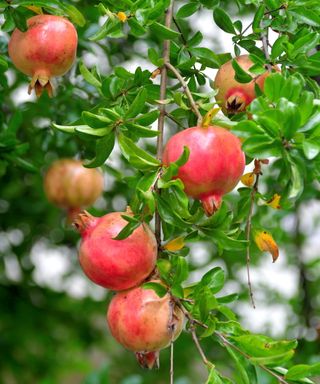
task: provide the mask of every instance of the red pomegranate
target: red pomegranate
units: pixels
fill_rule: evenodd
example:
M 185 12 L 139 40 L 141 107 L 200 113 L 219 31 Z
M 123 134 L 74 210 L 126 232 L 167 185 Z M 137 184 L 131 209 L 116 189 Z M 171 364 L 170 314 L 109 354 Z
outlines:
M 255 83 L 263 90 L 265 78 L 270 74 L 266 69 L 266 72 L 260 75 L 256 75 L 249 72 L 249 68 L 253 66 L 253 62 L 250 60 L 249 55 L 243 55 L 235 58 L 238 64 L 247 72 L 253 76 L 253 80 L 248 83 L 240 83 L 235 80 L 235 72 L 232 66 L 232 61 L 227 62 L 221 66 L 216 75 L 214 84 L 218 91 L 216 98 L 217 103 L 221 106 L 222 110 L 225 114 L 233 114 L 243 112 L 256 96 L 255 89 Z
M 107 320 L 111 333 L 116 340 L 126 348 L 132 351 L 136 352 L 136 356 L 140 364 L 145 367 L 151 368 L 157 363 L 159 351 L 165 348 L 180 335 L 183 327 L 183 321 L 184 317 L 180 308 L 175 305 L 168 293 L 161 298 L 151 289 L 146 289 L 139 287 L 133 289 L 124 291 L 116 294 L 111 301 L 110 305 L 107 312 Z
M 15 66 L 23 73 L 32 77 L 28 92 L 30 93 L 34 87 L 36 94 L 39 98 L 44 88 L 51 97 L 52 95 L 52 86 L 50 80 L 51 77 L 63 75 L 70 69 L 75 59 L 78 39 L 76 30 L 72 23 L 63 17 L 50 15 L 37 15 L 27 20 L 28 29 L 25 33 L 15 28 L 8 45 L 9 55 Z
M 79 213 L 82 208 L 92 205 L 101 194 L 102 194 L 104 182 L 102 173 L 95 169 L 84 168 L 82 161 L 73 159 L 62 159 L 54 162 L 48 170 L 44 179 L 44 190 L 49 201 L 60 207 L 67 209 L 71 220 L 74 215 Z
M 189 128 L 178 133 L 171 137 L 165 147 L 163 155 L 163 162 L 166 166 L 177 160 L 181 155 L 185 146 L 189 148 L 190 152 L 188 161 L 180 168 L 176 177 L 181 179 L 184 184 L 186 194 L 196 199 L 200 199 L 207 215 L 211 215 L 220 207 L 222 196 L 234 189 L 243 173 L 245 165 L 245 156 L 241 149 L 241 144 L 240 140 L 226 129 L 216 126 L 210 126 L 206 128 L 202 127 L 195 127 Z
M 82 268 L 87 277 L 97 284 L 113 290 L 123 290 L 134 287 L 139 284 L 150 275 L 155 266 L 157 255 L 157 243 L 154 234 L 145 223 L 141 224 L 130 236 L 122 240 L 114 240 L 118 233 L 129 223 L 120 216 L 130 214 L 130 212 L 115 212 L 107 214 L 102 217 L 93 217 L 85 211 L 79 215 L 74 224 L 82 235 L 82 240 L 79 252 L 79 260 Z

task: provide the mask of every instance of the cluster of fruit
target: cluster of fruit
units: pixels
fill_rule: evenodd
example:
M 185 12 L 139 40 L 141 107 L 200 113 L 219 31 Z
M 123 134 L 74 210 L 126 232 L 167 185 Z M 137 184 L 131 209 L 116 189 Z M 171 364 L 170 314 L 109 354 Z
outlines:
M 122 216 L 130 216 L 132 212 L 113 212 L 101 217 L 94 217 L 82 209 L 93 204 L 103 191 L 103 176 L 98 170 L 84 168 L 81 161 L 66 159 L 56 161 L 46 173 L 44 185 L 48 199 L 57 205 L 65 208 L 82 237 L 79 253 L 81 267 L 90 280 L 99 285 L 117 292 L 111 301 L 107 315 L 107 321 L 112 334 L 118 342 L 128 349 L 135 352 L 141 365 L 150 368 L 157 364 L 159 351 L 167 346 L 178 337 L 183 327 L 183 312 L 173 297 L 168 293 L 161 298 L 151 289 L 143 289 L 142 284 L 147 281 L 159 281 L 156 269 L 158 246 L 154 234 L 146 223 L 142 223 L 130 236 L 123 240 L 114 239 L 128 222 Z M 245 165 L 245 156 L 241 149 L 241 141 L 226 129 L 216 126 L 196 126 L 179 132 L 170 138 L 163 152 L 163 166 L 169 165 L 180 157 L 185 147 L 189 148 L 189 157 L 187 162 L 180 168 L 176 177 L 181 179 L 184 185 L 186 194 L 193 198 L 201 200 L 205 213 L 210 216 L 219 208 L 223 195 L 234 189 L 243 173 Z M 25 33 L 15 29 L 9 44 L 9 54 L 15 66 L 25 74 L 32 76 L 29 92 L 35 87 L 36 95 L 40 96 L 44 87 L 51 96 L 52 92 L 50 77 L 64 74 L 71 66 L 75 59 L 77 43 L 77 34 L 73 25 L 67 19 L 57 16 L 39 15 L 28 19 L 28 29 Z M 255 83 L 262 87 L 266 74 L 260 76 L 246 84 L 240 84 L 234 78 L 234 71 L 230 61 L 221 67 L 216 77 L 215 84 L 219 91 L 216 98 L 224 113 L 235 113 L 243 111 L 255 96 Z M 241 56 L 236 60 L 247 72 L 252 64 L 247 56 Z

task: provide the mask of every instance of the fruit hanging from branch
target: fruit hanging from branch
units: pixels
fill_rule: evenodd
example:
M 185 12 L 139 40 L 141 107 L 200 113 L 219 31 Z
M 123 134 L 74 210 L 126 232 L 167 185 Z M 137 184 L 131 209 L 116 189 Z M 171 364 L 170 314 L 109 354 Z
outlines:
M 167 293 L 163 297 L 159 297 L 153 289 L 145 289 L 141 286 L 133 289 L 117 293 L 112 299 L 107 312 L 107 320 L 111 333 L 116 340 L 126 348 L 132 351 L 136 352 L 136 356 L 140 364 L 144 367 L 151 368 L 157 364 L 159 351 L 169 346 L 180 334 L 182 330 L 184 316 L 181 310 L 172 300 L 171 296 Z
M 140 224 L 128 237 L 122 240 L 114 239 L 128 223 L 121 215 L 130 215 L 130 212 L 115 212 L 107 214 L 101 217 L 94 217 L 86 212 L 82 212 L 77 218 L 74 223 L 82 237 L 79 253 L 79 260 L 82 268 L 87 277 L 97 284 L 109 289 L 116 290 L 123 290 L 131 288 L 138 285 L 151 274 L 156 264 L 157 252 L 157 245 L 155 237 L 150 228 L 144 223 Z
M 28 31 L 23 32 L 16 28 L 11 37 L 8 47 L 9 55 L 15 67 L 25 74 L 32 77 L 28 91 L 29 95 L 34 88 L 38 98 L 45 89 L 50 97 L 53 93 L 51 81 L 52 77 L 64 75 L 70 69 L 73 64 L 75 59 L 78 39 L 76 30 L 72 23 L 62 16 L 44 15 L 40 14 L 27 20 Z
M 176 177 L 181 179 L 184 185 L 186 194 L 201 201 L 206 214 L 210 216 L 220 207 L 223 195 L 233 190 L 239 181 L 243 173 L 245 165 L 245 156 L 241 149 L 241 142 L 234 134 L 223 128 L 216 126 L 210 126 L 208 127 L 195 127 L 189 128 L 178 133 L 171 137 L 167 143 L 163 155 L 163 161 L 166 166 L 177 160 L 183 152 L 184 147 L 188 147 L 190 152 L 188 161 L 180 168 Z
M 103 192 L 104 181 L 102 173 L 96 169 L 84 168 L 82 161 L 73 159 L 62 159 L 56 161 L 51 165 L 46 174 L 44 180 L 44 190 L 48 200 L 58 206 L 67 210 L 69 219 L 72 221 L 75 215 L 76 215 L 85 207 L 91 206 Z
M 265 78 L 271 73 L 266 69 L 265 73 L 258 75 L 251 73 L 252 77 L 252 81 L 245 83 L 240 83 L 235 78 L 235 71 L 232 65 L 232 61 L 228 61 L 220 67 L 216 75 L 214 83 L 215 87 L 218 91 L 216 98 L 217 103 L 221 106 L 222 111 L 226 114 L 234 114 L 243 112 L 252 101 L 252 100 L 256 98 L 255 85 L 259 87 L 263 91 Z M 249 55 L 242 55 L 235 58 L 236 61 L 243 70 L 250 74 L 249 69 L 255 64 L 250 60 Z

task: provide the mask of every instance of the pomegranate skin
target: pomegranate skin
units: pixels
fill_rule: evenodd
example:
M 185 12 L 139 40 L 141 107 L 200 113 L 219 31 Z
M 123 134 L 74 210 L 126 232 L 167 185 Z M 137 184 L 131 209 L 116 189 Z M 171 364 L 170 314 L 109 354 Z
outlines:
M 107 312 L 107 322 L 112 335 L 115 339 L 127 349 L 131 350 L 137 353 L 137 358 L 144 355 L 147 361 L 149 356 L 151 361 L 150 367 L 146 361 L 145 366 L 151 368 L 156 358 L 148 353 L 155 352 L 165 348 L 170 345 L 171 341 L 176 339 L 180 334 L 182 330 L 184 317 L 181 309 L 173 304 L 168 293 L 161 298 L 151 289 L 146 289 L 139 287 L 133 289 L 117 293 L 112 299 Z
M 91 206 L 102 193 L 104 182 L 103 175 L 96 169 L 85 168 L 80 160 L 70 159 L 62 159 L 54 162 L 48 170 L 44 179 L 44 190 L 49 201 L 60 207 L 67 209 L 76 209 Z
M 179 169 L 177 177 L 181 179 L 184 184 L 186 194 L 196 199 L 201 200 L 206 214 L 210 216 L 218 209 L 221 204 L 222 196 L 235 188 L 243 173 L 245 165 L 245 156 L 241 149 L 241 143 L 239 139 L 226 129 L 216 126 L 210 126 L 206 128 L 202 127 L 192 127 L 173 135 L 166 144 L 163 155 L 163 162 L 166 166 L 177 160 L 183 152 L 184 146 L 188 147 L 190 151 L 189 160 Z
M 75 59 L 78 39 L 76 30 L 72 23 L 64 17 L 49 15 L 36 15 L 27 20 L 28 31 L 23 32 L 16 28 L 12 34 L 9 42 L 8 49 L 9 55 L 15 67 L 25 74 L 32 77 L 28 92 L 31 93 L 34 87 L 38 98 L 45 88 L 50 96 L 52 96 L 52 86 L 50 80 L 51 77 L 63 75 L 70 69 Z
M 270 74 L 266 69 L 266 72 L 260 75 L 253 74 L 249 72 L 249 69 L 253 64 L 248 55 L 242 55 L 235 58 L 240 67 L 254 77 L 254 79 L 248 83 L 240 83 L 235 80 L 235 72 L 232 66 L 232 61 L 227 62 L 221 66 L 216 75 L 214 83 L 215 87 L 218 91 L 216 96 L 216 100 L 225 114 L 233 114 L 243 112 L 246 108 L 256 97 L 255 88 L 256 83 L 263 92 L 265 78 Z
M 130 236 L 122 240 L 114 240 L 118 233 L 129 223 L 120 216 L 131 214 L 127 212 L 115 212 L 107 214 L 101 218 L 91 216 L 86 212 L 82 212 L 75 221 L 75 225 L 81 234 L 82 238 L 79 253 L 79 261 L 82 268 L 87 277 L 95 283 L 109 289 L 116 290 L 123 290 L 131 288 L 139 284 L 150 275 L 154 268 L 156 263 L 157 253 L 157 243 L 154 235 L 150 228 L 144 223 L 139 226 Z

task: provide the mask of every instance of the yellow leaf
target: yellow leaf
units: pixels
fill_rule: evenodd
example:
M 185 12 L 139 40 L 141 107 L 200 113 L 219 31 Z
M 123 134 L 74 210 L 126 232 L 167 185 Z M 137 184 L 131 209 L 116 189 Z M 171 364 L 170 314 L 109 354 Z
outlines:
M 274 194 L 272 198 L 266 202 L 266 206 L 267 205 L 275 209 L 279 209 L 281 208 L 280 204 L 281 196 L 282 195 Z
M 279 251 L 277 243 L 276 243 L 271 234 L 265 231 L 260 231 L 255 234 L 254 239 L 259 249 L 264 252 L 270 252 L 272 256 L 273 262 L 274 262 L 278 259 L 279 255 Z
M 177 237 L 177 238 L 172 240 L 165 244 L 163 248 L 169 251 L 170 251 L 174 252 L 179 250 L 183 248 L 185 244 L 184 239 L 183 237 Z
M 118 12 L 117 15 L 118 19 L 122 22 L 123 22 L 123 23 L 127 21 L 127 15 L 123 12 Z
M 255 174 L 252 172 L 244 174 L 241 178 L 241 182 L 245 185 L 249 187 L 253 186 L 253 185 L 255 181 Z
M 25 8 L 27 8 L 37 14 L 43 14 L 42 9 L 41 7 L 33 6 L 28 6 Z
M 207 127 L 211 125 L 212 120 L 215 116 L 220 110 L 220 108 L 213 108 L 207 112 L 203 119 L 202 126 L 206 128 Z

